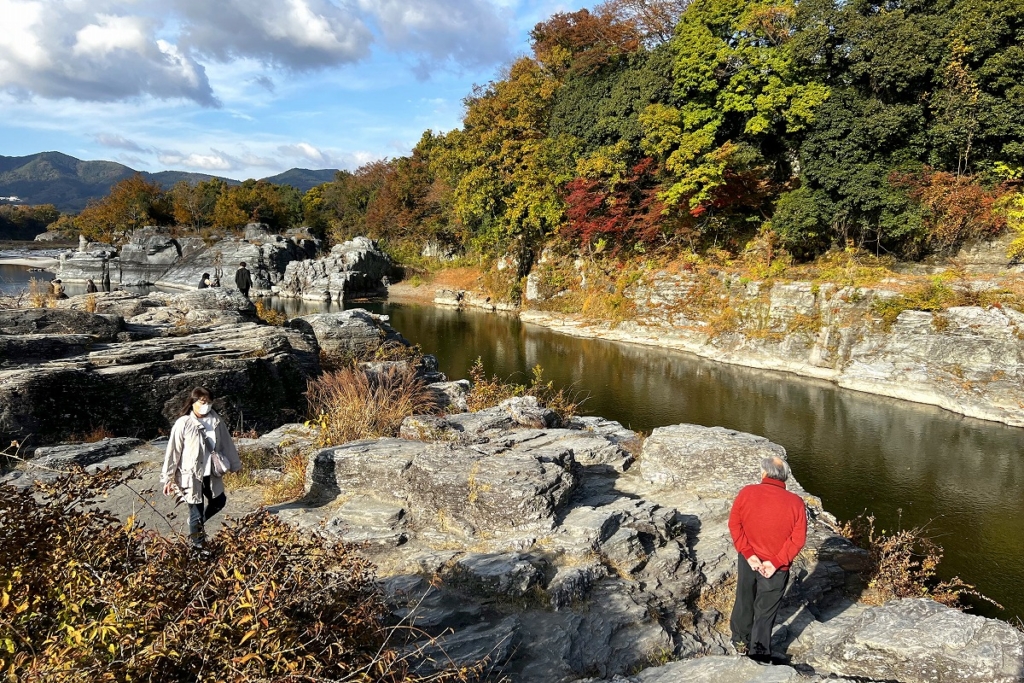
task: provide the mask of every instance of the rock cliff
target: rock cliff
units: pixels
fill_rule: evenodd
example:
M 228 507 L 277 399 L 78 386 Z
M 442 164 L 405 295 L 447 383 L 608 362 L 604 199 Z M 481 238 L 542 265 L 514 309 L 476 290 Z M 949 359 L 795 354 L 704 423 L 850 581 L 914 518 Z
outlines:
M 69 282 L 82 282 L 91 278 L 99 287 L 106 272 L 113 286 L 143 286 L 150 285 L 178 289 L 196 289 L 203 272 L 220 279 L 222 287 L 234 288 L 234 274 L 240 262 L 245 262 L 252 275 L 254 293 L 268 292 L 280 282 L 289 263 L 315 257 L 320 243 L 303 231 L 290 231 L 286 236 L 270 234 L 261 224 L 249 224 L 243 238 L 223 238 L 209 244 L 200 237 L 174 237 L 167 228 L 147 227 L 136 232 L 118 254 L 108 245 L 83 244 L 78 251 L 62 254 L 58 272 L 60 278 Z
M 1007 307 L 960 306 L 938 311 L 903 310 L 891 321 L 876 313 L 878 304 L 900 296 L 896 291 L 797 282 L 777 284 L 723 280 L 721 294 L 708 295 L 694 276 L 675 273 L 657 273 L 634 294 L 637 313 L 633 320 L 617 324 L 588 322 L 574 316 L 534 310 L 520 312 L 522 320 L 573 335 L 602 338 L 682 349 L 709 359 L 751 367 L 785 371 L 834 382 L 841 387 L 938 406 L 968 416 L 1024 427 L 1024 314 Z M 704 307 L 703 315 L 695 314 L 696 303 Z

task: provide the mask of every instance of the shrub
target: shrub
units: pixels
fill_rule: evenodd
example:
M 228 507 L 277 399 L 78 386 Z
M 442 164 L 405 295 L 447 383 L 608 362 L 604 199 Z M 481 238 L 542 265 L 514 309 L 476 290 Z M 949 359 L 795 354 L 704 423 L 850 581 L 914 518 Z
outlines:
M 327 373 L 315 380 L 309 381 L 307 395 L 310 408 L 310 423 L 319 428 L 317 445 L 322 447 L 342 444 L 354 440 L 396 435 L 405 416 L 436 410 L 434 396 L 410 364 L 393 365 L 380 372 L 369 373 L 361 369 L 350 367 Z
M 283 326 L 287 321 L 287 316 L 280 312 L 273 309 L 262 301 L 262 299 L 257 299 L 255 303 L 256 314 L 259 319 L 268 324 L 275 326 Z
M 199 558 L 179 542 L 142 528 L 130 517 L 127 523 L 92 506 L 97 499 L 136 475 L 108 470 L 89 476 L 80 470 L 51 484 L 37 484 L 34 490 L 0 487 L 0 676 L 9 681 L 55 682 L 146 680 L 155 683 L 187 681 L 293 681 L 352 680 L 389 682 L 417 680 L 408 673 L 408 660 L 390 640 L 396 632 L 384 626 L 387 609 L 374 583 L 374 568 L 348 545 L 293 529 L 263 510 L 229 524 L 209 543 L 210 558 Z M 474 672 L 465 670 L 443 673 L 434 680 L 466 680 Z
M 909 529 L 898 528 L 890 532 L 884 529 L 876 531 L 874 516 L 863 513 L 855 519 L 845 522 L 838 532 L 869 552 L 868 567 L 865 571 L 869 591 L 863 600 L 870 604 L 882 604 L 894 598 L 929 598 L 951 607 L 962 608 L 961 595 L 969 595 L 1002 608 L 998 603 L 979 593 L 973 585 L 965 583 L 958 576 L 943 582 L 937 576 L 937 569 L 943 557 L 943 547 L 927 535 L 927 526 L 920 526 Z
M 500 379 L 494 374 L 488 379 L 481 358 L 477 358 L 469 372 L 472 387 L 467 397 L 467 403 L 470 411 L 476 411 L 495 406 L 507 399 L 522 396 L 534 396 L 540 405 L 549 408 L 563 420 L 569 419 L 579 413 L 579 408 L 583 401 L 572 388 L 560 388 L 556 390 L 552 381 L 543 382 L 543 369 L 539 364 L 533 367 L 531 380 L 527 386 Z

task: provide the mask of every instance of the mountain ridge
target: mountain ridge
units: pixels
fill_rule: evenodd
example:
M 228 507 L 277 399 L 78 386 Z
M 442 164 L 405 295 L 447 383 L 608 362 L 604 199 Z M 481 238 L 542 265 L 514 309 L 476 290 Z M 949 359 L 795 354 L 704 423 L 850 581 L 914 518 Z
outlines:
M 183 180 L 194 182 L 219 178 L 231 185 L 238 185 L 241 181 L 208 174 L 169 170 L 152 173 L 136 170 L 117 162 L 102 160 L 82 160 L 58 151 L 49 151 L 23 156 L 0 156 L 0 197 L 17 196 L 25 205 L 53 204 L 63 212 L 77 212 L 82 210 L 90 200 L 104 197 L 113 185 L 138 173 L 149 182 L 155 182 L 166 189 Z M 293 168 L 281 173 L 261 179 L 275 184 L 290 185 L 304 192 L 317 185 L 332 180 L 338 169 L 309 169 Z

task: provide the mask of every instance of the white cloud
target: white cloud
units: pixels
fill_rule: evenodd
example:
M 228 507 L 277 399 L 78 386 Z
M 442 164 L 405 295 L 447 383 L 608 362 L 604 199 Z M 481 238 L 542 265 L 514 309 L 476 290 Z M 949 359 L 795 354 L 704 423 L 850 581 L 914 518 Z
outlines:
M 104 134 L 95 135 L 95 140 L 100 144 L 107 147 L 137 152 L 146 152 L 150 151 L 135 142 L 120 135 Z
M 158 22 L 119 12 L 119 3 L 125 10 L 134 7 L 131 2 L 64 0 L 0 0 L 0 13 L 5 27 L 0 34 L 0 90 L 52 99 L 67 98 L 89 101 L 116 101 L 146 95 L 162 99 L 185 98 L 209 107 L 217 104 L 202 66 L 171 43 L 156 39 Z
M 294 71 L 301 71 L 355 62 L 367 56 L 373 36 L 363 20 L 345 5 L 339 6 L 327 0 L 220 0 L 214 3 L 207 0 L 173 0 L 171 4 L 176 8 L 183 21 L 182 44 L 194 51 L 221 61 L 229 61 L 236 58 L 255 58 L 266 64 Z
M 124 50 L 136 53 L 145 53 L 149 39 L 149 32 L 142 18 L 105 15 L 97 15 L 97 22 L 83 27 L 76 32 L 76 41 L 71 52 L 77 57 L 103 57 L 116 50 Z
M 476 67 L 505 61 L 511 53 L 511 14 L 486 0 L 358 0 L 360 7 L 377 19 L 377 24 L 388 47 L 397 52 L 413 53 L 421 61 L 416 70 L 418 76 L 426 77 L 431 69 L 450 61 L 464 67 Z
M 183 167 L 208 171 L 232 171 L 235 167 L 231 160 L 222 155 L 215 152 L 210 154 L 184 154 L 172 152 L 164 152 L 157 156 L 160 163 L 172 167 Z

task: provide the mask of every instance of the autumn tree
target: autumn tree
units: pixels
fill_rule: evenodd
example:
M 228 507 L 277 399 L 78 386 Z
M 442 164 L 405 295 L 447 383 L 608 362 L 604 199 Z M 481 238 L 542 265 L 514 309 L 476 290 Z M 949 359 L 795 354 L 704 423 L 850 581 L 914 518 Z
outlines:
M 217 179 L 210 180 L 193 183 L 183 180 L 173 186 L 168 194 L 176 224 L 197 232 L 212 225 L 214 217 L 214 209 L 220 196 L 228 186 L 223 180 Z
M 271 231 L 283 231 L 300 221 L 302 216 L 302 194 L 290 185 L 277 186 L 262 180 L 258 181 L 249 179 L 237 186 L 222 188 L 213 210 L 213 221 L 217 226 L 240 231 L 248 222 L 265 223 Z
M 164 193 L 159 184 L 147 182 L 139 173 L 112 186 L 107 196 L 102 199 L 91 201 L 74 222 L 84 236 L 91 240 L 111 243 L 117 245 L 125 243 L 136 230 L 146 225 L 168 225 L 172 220 L 170 208 Z
M 791 177 L 789 141 L 808 127 L 818 107 L 829 97 L 829 89 L 818 81 L 802 79 L 793 66 L 789 46 L 796 6 L 791 0 L 751 3 L 740 0 L 696 0 L 684 13 L 671 45 L 675 56 L 673 103 L 650 105 L 640 118 L 644 131 L 643 149 L 663 162 L 673 179 L 661 196 L 668 207 L 691 213 L 704 233 L 726 236 L 750 222 L 759 222 L 768 216 L 776 186 Z

